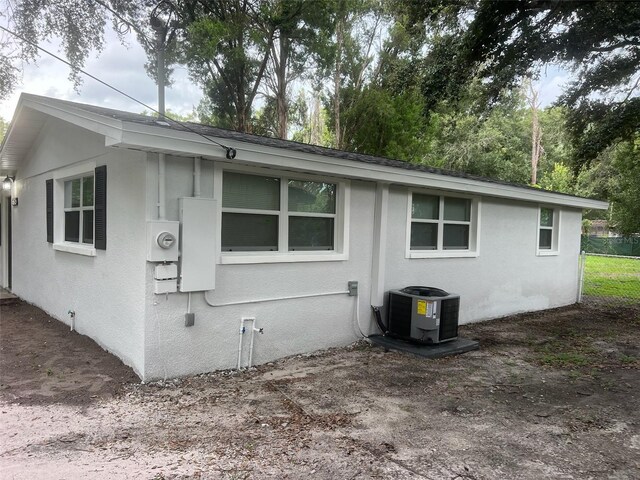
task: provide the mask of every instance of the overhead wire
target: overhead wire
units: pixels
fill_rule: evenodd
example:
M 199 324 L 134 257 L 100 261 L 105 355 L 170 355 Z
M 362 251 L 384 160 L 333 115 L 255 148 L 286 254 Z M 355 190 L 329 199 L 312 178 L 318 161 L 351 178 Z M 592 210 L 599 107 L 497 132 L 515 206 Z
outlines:
M 170 121 L 216 145 L 226 149 L 226 158 L 231 159 L 235 158 L 236 150 L 212 139 L 190 127 L 186 124 L 159 112 L 159 111 L 152 107 L 121 90 L 93 75 L 81 68 L 74 66 L 67 60 L 53 53 L 34 42 L 27 39 L 21 35 L 1 25 L 0 29 L 31 45 L 32 46 L 90 78 L 120 94 L 155 113 L 159 116 L 159 120 L 165 119 Z

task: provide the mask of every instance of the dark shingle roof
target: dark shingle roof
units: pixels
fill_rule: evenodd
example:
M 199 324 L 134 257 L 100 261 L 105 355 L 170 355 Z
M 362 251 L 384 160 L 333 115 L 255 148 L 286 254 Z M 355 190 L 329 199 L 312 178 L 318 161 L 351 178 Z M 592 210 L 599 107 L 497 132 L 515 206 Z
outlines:
M 436 168 L 421 164 L 416 164 L 388 158 L 339 150 L 287 140 L 250 134 L 191 122 L 177 122 L 170 120 L 160 123 L 156 117 L 63 100 L 53 99 L 55 101 L 90 112 L 122 121 L 186 132 L 194 132 L 200 135 L 249 143 L 264 146 L 285 149 L 298 152 L 314 154 L 375 165 L 379 165 L 434 174 L 475 180 L 495 184 L 512 186 L 528 190 L 540 191 L 539 188 L 472 175 L 462 172 Z M 557 192 L 553 193 L 575 198 L 575 196 Z M 38 97 L 49 101 L 48 97 Z M 38 98 L 35 94 L 29 96 Z

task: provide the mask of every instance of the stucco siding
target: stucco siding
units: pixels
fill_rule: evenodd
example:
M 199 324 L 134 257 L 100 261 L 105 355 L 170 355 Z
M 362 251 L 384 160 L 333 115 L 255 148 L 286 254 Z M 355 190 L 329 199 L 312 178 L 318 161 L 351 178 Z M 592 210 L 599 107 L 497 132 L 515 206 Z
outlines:
M 100 144 L 100 137 L 59 121 L 47 126 L 24 162 L 15 188 L 20 204 L 13 209 L 13 291 L 23 299 L 36 305 L 66 324 L 71 324 L 69 311 L 75 311 L 75 330 L 92 338 L 105 349 L 115 354 L 141 375 L 144 361 L 143 338 L 145 267 L 144 259 L 145 239 L 145 162 L 142 153 L 132 151 L 109 149 Z M 54 177 L 59 170 L 72 164 L 80 169 L 86 164 L 88 174 L 95 165 L 107 165 L 108 182 L 107 193 L 107 251 L 98 250 L 95 256 L 87 256 L 56 250 L 46 240 L 45 180 Z M 62 222 L 60 205 L 56 205 L 56 222 Z
M 237 362 L 240 319 L 244 317 L 256 317 L 256 327 L 264 328 L 264 335 L 256 334 L 253 363 L 258 364 L 289 355 L 308 352 L 323 348 L 348 344 L 360 337 L 355 317 L 355 298 L 345 294 L 219 307 L 206 305 L 203 292 L 192 293 L 192 310 L 195 314 L 195 326 L 184 327 L 184 316 L 187 310 L 188 294 L 177 293 L 166 295 L 153 295 L 153 264 L 149 263 L 147 269 L 147 303 L 145 380 L 235 367 Z M 347 261 L 227 265 L 216 265 L 216 290 L 207 293 L 212 304 L 318 293 L 346 291 L 348 280 L 359 281 L 359 297 L 362 328 L 366 330 L 370 324 L 369 303 L 375 186 L 368 182 L 351 182 L 350 253 Z M 192 195 L 193 159 L 169 157 L 167 161 L 167 176 L 171 171 L 171 180 L 167 185 L 167 216 L 169 220 L 178 220 L 177 197 Z M 202 194 L 207 197 L 213 193 L 213 170 L 211 162 L 202 162 Z M 149 193 L 148 204 L 153 205 L 157 175 L 157 162 L 155 156 L 150 156 L 148 177 Z M 247 362 L 249 335 L 245 333 L 243 363 Z M 155 218 L 156 213 L 152 207 L 148 212 L 149 218 Z
M 467 323 L 527 311 L 537 310 L 570 304 L 576 302 L 581 211 L 573 209 L 562 209 L 561 213 L 559 254 L 550 256 L 536 256 L 538 233 L 538 205 L 530 203 L 502 200 L 483 197 L 480 202 L 480 245 L 478 257 L 406 259 L 407 189 L 399 187 L 390 188 L 385 290 L 400 288 L 409 285 L 425 285 L 438 287 L 461 295 L 460 322 Z

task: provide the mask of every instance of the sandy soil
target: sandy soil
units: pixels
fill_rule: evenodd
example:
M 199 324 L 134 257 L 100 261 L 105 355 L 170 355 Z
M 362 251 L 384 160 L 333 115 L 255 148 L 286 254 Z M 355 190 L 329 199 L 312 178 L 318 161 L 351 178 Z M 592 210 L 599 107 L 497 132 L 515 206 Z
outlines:
M 120 478 L 173 479 L 321 478 L 532 479 L 640 478 L 640 311 L 631 309 L 607 310 L 573 307 L 519 316 L 463 327 L 462 335 L 481 340 L 481 350 L 439 360 L 426 360 L 373 347 L 364 342 L 311 355 L 293 357 L 244 372 L 225 372 L 145 385 L 137 383 L 132 372 L 85 337 L 80 336 L 29 305 L 17 303 L 0 311 L 0 477 L 4 479 Z

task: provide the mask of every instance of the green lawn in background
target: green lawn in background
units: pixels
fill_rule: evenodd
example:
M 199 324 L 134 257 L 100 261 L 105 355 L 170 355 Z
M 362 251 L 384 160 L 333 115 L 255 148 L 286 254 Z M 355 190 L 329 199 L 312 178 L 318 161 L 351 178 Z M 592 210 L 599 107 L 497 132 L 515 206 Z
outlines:
M 607 257 L 587 255 L 586 260 L 583 294 L 586 295 L 602 297 L 616 297 L 634 299 L 640 300 L 640 259 L 617 257 Z

